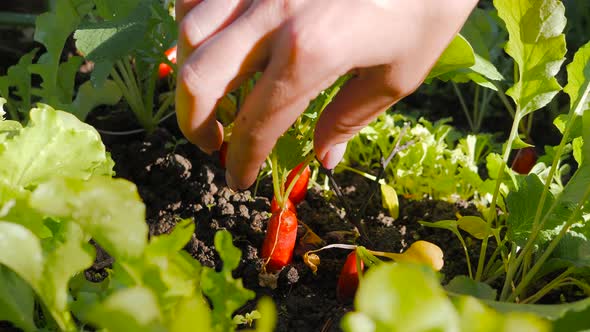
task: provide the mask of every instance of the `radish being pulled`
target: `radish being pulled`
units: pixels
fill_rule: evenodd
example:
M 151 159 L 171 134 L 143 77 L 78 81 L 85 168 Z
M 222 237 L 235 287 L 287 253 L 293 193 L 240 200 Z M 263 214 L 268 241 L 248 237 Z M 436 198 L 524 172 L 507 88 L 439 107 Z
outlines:
M 271 272 L 275 272 L 280 270 L 285 266 L 291 263 L 296 242 L 298 221 L 295 213 L 288 209 L 279 210 L 273 213 L 268 223 L 267 232 L 262 248 L 262 257 L 265 261 L 266 269 Z

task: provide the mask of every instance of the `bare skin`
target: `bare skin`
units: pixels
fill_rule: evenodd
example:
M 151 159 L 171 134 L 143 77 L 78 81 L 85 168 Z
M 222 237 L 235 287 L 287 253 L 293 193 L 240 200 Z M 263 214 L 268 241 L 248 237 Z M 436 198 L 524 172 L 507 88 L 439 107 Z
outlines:
M 183 134 L 203 151 L 210 153 L 220 148 L 223 138 L 223 127 L 216 121 L 214 109 L 218 100 L 256 72 L 264 72 L 236 118 L 226 162 L 226 181 L 232 189 L 245 189 L 255 181 L 260 167 L 279 138 L 305 109 L 311 99 L 345 73 L 354 72 L 356 76 L 348 81 L 336 98 L 322 114 L 315 129 L 314 148 L 317 156 L 326 168 L 333 168 L 341 160 L 348 140 L 385 110 L 415 90 L 422 82 L 440 55 L 461 27 L 476 4 L 475 0 L 177 0 L 176 7 L 180 29 L 178 49 L 179 72 L 176 99 L 178 121 Z

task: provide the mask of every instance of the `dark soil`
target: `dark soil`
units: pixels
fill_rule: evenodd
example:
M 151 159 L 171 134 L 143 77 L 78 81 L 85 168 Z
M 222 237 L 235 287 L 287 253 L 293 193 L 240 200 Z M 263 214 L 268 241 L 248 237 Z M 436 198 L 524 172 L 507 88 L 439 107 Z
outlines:
M 327 250 L 320 253 L 321 264 L 316 275 L 302 262 L 301 255 L 306 249 L 299 245 L 292 265 L 285 268 L 279 275 L 278 289 L 259 286 L 259 273 L 262 265 L 259 255 L 269 217 L 272 189 L 269 179 L 261 181 L 255 197 L 252 191 L 233 192 L 225 186 L 224 171 L 220 166 L 215 155 L 209 156 L 190 144 L 173 144 L 181 137 L 174 120 L 170 119 L 168 129 L 160 129 L 148 136 L 123 137 L 103 136 L 116 163 L 117 177 L 125 178 L 135 183 L 147 207 L 147 219 L 151 236 L 169 232 L 180 218 L 194 218 L 196 225 L 195 234 L 185 249 L 205 266 L 218 267 L 220 262 L 213 245 L 213 236 L 217 230 L 226 229 L 232 233 L 235 245 L 242 249 L 242 262 L 234 276 L 243 278 L 245 287 L 254 290 L 258 296 L 271 295 L 279 311 L 277 331 L 339 331 L 340 318 L 353 307 L 337 301 L 335 288 L 340 269 L 348 252 L 340 249 Z M 363 243 L 367 248 L 398 253 L 420 238 L 439 245 L 445 254 L 445 265 L 442 271 L 445 281 L 459 274 L 467 274 L 465 257 L 457 239 L 448 231 L 421 227 L 417 220 L 433 221 L 456 218 L 456 213 L 477 214 L 476 209 L 465 204 L 451 204 L 435 200 L 409 201 L 400 196 L 400 217 L 394 221 L 381 206 L 381 198 L 378 192 L 368 206 L 365 220 L 371 244 Z M 332 192 L 323 192 L 315 185 L 310 190 L 305 201 L 297 207 L 299 218 L 327 243 L 343 242 L 352 227 L 347 221 L 340 203 Z M 350 204 L 357 209 L 369 197 L 370 183 L 366 179 L 351 173 L 340 173 L 335 177 Z M 96 271 L 110 263 L 107 256 L 97 258 Z M 111 127 L 95 116 L 93 121 L 97 128 Z M 254 309 L 257 301 L 253 301 L 239 311 L 245 313 Z M 475 246 L 472 250 L 475 257 L 477 252 Z

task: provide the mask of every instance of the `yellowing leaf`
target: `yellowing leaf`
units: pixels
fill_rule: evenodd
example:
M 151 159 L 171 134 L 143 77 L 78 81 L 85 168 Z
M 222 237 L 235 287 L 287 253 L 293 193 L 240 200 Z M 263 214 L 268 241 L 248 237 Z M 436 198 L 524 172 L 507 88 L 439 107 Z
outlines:
M 430 267 L 436 271 L 440 271 L 444 265 L 443 254 L 442 250 L 436 245 L 427 241 L 420 240 L 415 242 L 404 252 L 399 254 L 393 253 L 383 253 L 382 255 L 390 258 L 398 262 L 405 262 L 422 264 Z
M 313 253 L 309 254 L 310 253 L 305 253 L 303 257 L 304 263 L 311 269 L 314 274 L 317 272 L 318 267 L 320 263 L 320 259 L 318 255 Z
M 387 209 L 391 217 L 395 219 L 399 218 L 399 203 L 397 193 L 393 187 L 383 183 L 380 185 L 381 191 L 382 201 L 383 207 Z
M 458 227 L 465 231 L 474 237 L 481 240 L 485 238 L 486 234 L 487 224 L 482 218 L 475 216 L 466 216 L 458 219 Z M 491 231 L 488 236 L 492 235 Z

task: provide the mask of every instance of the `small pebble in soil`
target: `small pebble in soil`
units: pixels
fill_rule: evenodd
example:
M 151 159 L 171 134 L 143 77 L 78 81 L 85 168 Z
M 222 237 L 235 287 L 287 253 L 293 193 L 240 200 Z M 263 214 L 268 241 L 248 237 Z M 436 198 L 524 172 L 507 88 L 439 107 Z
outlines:
M 278 283 L 280 288 L 290 286 L 297 283 L 299 280 L 299 273 L 297 269 L 293 266 L 288 266 L 284 268 L 280 271 Z

